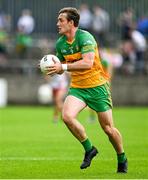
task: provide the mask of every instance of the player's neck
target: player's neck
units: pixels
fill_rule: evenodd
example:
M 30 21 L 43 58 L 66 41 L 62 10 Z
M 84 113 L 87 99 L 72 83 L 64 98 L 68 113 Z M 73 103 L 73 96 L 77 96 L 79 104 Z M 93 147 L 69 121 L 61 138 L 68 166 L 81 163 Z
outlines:
M 74 28 L 70 30 L 71 31 L 66 34 L 67 40 L 68 42 L 72 42 L 74 40 L 76 32 L 78 28 Z

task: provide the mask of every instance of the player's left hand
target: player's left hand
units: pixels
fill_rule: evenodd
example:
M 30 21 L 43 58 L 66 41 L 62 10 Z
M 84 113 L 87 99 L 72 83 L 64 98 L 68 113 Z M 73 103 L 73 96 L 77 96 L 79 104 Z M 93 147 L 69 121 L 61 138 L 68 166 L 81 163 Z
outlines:
M 46 74 L 48 75 L 52 75 L 51 76 L 55 74 L 59 74 L 63 73 L 62 67 L 61 63 L 58 62 L 54 60 L 54 58 L 51 60 L 55 63 L 53 65 L 46 67 L 46 72 L 47 70 Z

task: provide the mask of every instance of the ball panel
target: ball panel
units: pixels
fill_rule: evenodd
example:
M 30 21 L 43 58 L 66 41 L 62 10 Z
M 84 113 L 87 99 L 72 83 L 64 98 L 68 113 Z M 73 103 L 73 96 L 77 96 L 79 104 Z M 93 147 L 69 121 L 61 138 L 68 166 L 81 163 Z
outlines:
M 59 58 L 54 55 L 50 54 L 48 55 L 46 55 L 41 59 L 40 64 L 40 68 L 42 73 L 46 73 L 46 67 L 53 65 L 54 63 L 53 58 L 57 63 L 58 61 L 60 64 L 60 60 L 58 59 Z

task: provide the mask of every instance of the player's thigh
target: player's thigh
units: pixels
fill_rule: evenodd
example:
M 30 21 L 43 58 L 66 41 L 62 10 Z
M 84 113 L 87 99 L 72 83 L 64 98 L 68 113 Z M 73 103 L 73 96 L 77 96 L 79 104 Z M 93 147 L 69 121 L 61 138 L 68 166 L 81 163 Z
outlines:
M 72 117 L 76 117 L 78 113 L 86 107 L 86 103 L 84 102 L 80 99 L 74 96 L 70 95 L 68 95 L 65 100 L 63 107 L 63 115 L 66 114 Z
M 97 113 L 98 115 L 98 119 L 100 124 L 103 129 L 105 129 L 107 127 L 113 127 L 114 126 L 113 121 L 112 113 L 112 109 L 110 109 L 108 110 L 103 112 L 99 112 Z

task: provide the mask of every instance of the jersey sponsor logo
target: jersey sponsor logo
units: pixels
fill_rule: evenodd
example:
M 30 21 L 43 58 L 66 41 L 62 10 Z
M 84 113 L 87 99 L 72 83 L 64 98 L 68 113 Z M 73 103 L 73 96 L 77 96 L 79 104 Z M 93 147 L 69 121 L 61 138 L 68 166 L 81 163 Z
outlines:
M 69 48 L 69 51 L 72 55 L 74 52 L 73 47 L 71 45 Z
M 61 51 L 62 53 L 66 53 L 68 52 L 64 49 L 62 49 Z
M 95 49 L 94 48 L 94 46 L 92 45 L 87 45 L 83 47 L 83 51 L 87 51 Z
M 83 44 L 86 45 L 90 44 L 90 45 L 94 43 L 90 40 L 88 40 Z
M 79 49 L 78 44 L 76 47 L 77 52 Z

